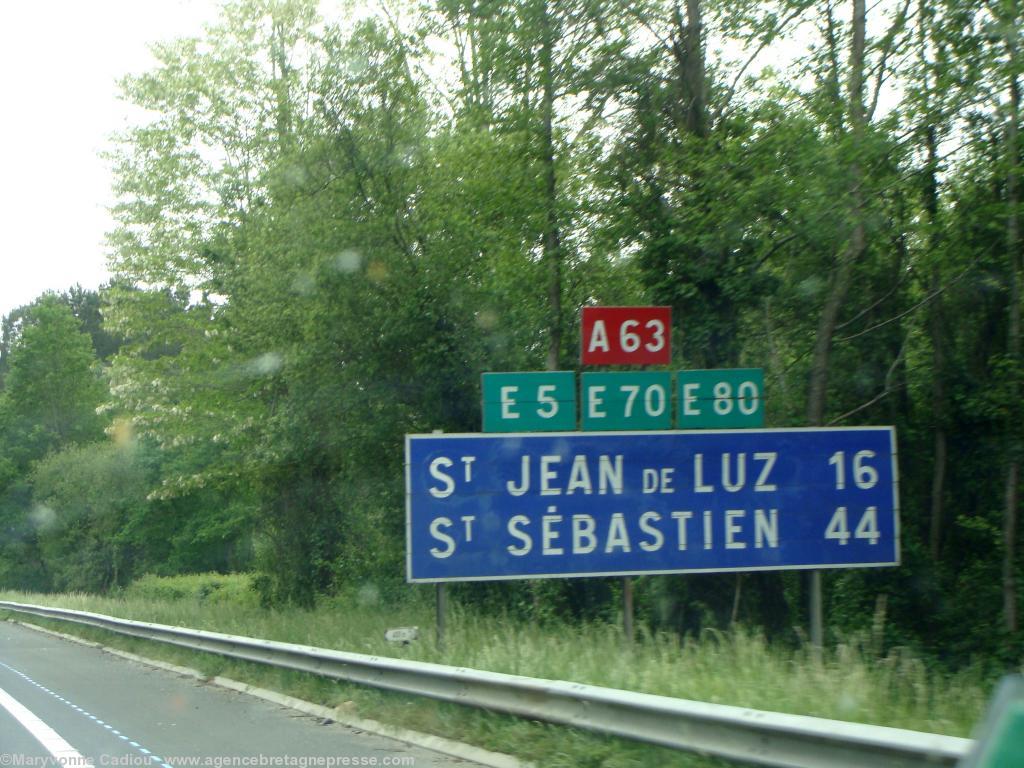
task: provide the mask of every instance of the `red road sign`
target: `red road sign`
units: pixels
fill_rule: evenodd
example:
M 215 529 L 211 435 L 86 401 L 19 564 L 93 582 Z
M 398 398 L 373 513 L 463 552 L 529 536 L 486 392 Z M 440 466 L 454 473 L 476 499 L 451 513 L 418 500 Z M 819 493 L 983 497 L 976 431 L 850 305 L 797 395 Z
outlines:
M 647 365 L 668 364 L 671 360 L 671 307 L 591 307 L 583 307 L 581 322 L 581 359 L 583 365 Z

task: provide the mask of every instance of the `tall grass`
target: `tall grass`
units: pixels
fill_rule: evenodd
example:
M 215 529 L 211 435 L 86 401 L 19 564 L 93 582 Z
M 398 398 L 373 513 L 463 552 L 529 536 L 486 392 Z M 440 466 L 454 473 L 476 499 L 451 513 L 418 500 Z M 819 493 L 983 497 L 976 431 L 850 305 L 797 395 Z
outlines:
M 878 657 L 865 638 L 851 637 L 815 661 L 806 650 L 771 646 L 761 635 L 747 631 L 707 632 L 694 639 L 642 631 L 632 645 L 624 643 L 619 627 L 606 624 L 526 623 L 499 616 L 484 616 L 459 606 L 451 606 L 444 649 L 435 643 L 433 606 L 422 601 L 384 608 L 365 596 L 323 601 L 315 610 L 259 608 L 245 576 L 198 575 L 168 579 L 145 577 L 116 598 L 77 594 L 49 595 L 3 594 L 4 599 L 34 602 L 154 622 L 200 628 L 370 654 L 394 656 L 550 679 L 558 679 L 697 700 L 964 736 L 969 735 L 990 694 L 992 682 L 977 668 L 950 675 L 932 669 L 903 648 Z M 418 625 L 421 639 L 408 646 L 394 646 L 383 639 L 387 627 Z

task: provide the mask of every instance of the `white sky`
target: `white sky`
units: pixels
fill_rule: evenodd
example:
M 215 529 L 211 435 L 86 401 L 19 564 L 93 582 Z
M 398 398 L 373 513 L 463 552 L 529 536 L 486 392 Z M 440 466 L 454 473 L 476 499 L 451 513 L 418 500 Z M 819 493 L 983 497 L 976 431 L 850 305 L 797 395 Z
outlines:
M 104 234 L 113 227 L 106 210 L 111 201 L 109 168 L 99 155 L 111 134 L 125 126 L 129 110 L 118 98 L 117 80 L 126 73 L 146 71 L 155 63 L 147 50 L 150 43 L 202 32 L 202 24 L 216 19 L 218 4 L 212 0 L 53 0 L 46 2 L 5 3 L 0 14 L 0 92 L 4 109 L 0 121 L 0 168 L 0 317 L 49 289 L 64 290 L 76 283 L 94 289 L 107 278 Z

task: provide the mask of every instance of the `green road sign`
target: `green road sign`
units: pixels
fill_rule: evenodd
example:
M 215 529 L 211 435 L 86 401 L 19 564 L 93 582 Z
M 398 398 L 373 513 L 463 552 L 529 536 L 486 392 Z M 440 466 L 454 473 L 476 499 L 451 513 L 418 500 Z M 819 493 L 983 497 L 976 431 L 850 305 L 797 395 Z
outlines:
M 985 719 L 976 733 L 974 745 L 969 754 L 958 764 L 959 768 L 1020 768 L 1024 763 L 1024 676 L 1011 675 L 1003 678 L 990 702 Z
M 646 371 L 642 372 L 584 372 L 581 377 L 582 429 L 589 431 L 612 430 L 621 431 L 670 429 L 672 425 L 672 389 L 670 372 Z
M 715 370 L 693 370 L 681 371 L 677 374 L 678 408 L 677 424 L 680 429 L 703 428 L 758 428 L 764 425 L 763 369 L 719 369 Z
M 559 372 L 482 373 L 483 407 L 483 432 L 496 432 L 573 431 L 576 427 L 575 373 L 571 371 Z

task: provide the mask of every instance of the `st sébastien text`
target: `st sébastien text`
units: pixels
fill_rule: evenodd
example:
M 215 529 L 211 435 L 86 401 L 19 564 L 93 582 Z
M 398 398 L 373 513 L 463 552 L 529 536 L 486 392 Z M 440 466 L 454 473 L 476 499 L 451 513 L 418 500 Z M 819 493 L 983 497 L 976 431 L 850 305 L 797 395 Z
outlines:
M 627 481 L 637 484 L 642 495 L 671 495 L 684 488 L 697 495 L 749 492 L 770 494 L 778 490 L 772 474 L 778 458 L 777 451 L 724 453 L 707 462 L 703 453 L 694 454 L 685 474 L 674 467 L 639 468 L 628 474 L 621 454 L 590 456 L 578 454 L 569 458 L 558 455 L 521 456 L 516 474 L 505 481 L 502 491 L 510 497 L 531 496 L 546 497 L 544 508 L 534 517 L 516 513 L 505 520 L 506 551 L 515 558 L 537 553 L 552 556 L 645 552 L 656 553 L 667 547 L 683 551 L 694 548 L 735 550 L 779 547 L 779 510 L 774 507 L 657 510 L 651 509 L 620 510 L 599 518 L 585 511 L 561 512 L 570 497 L 624 495 Z M 440 560 L 455 554 L 458 540 L 472 542 L 477 520 L 476 514 L 456 517 L 440 516 L 431 521 L 428 531 L 435 543 L 429 554 Z M 459 464 L 446 457 L 436 457 L 428 469 L 434 484 L 427 490 L 434 498 L 444 499 L 453 493 L 457 480 L 472 481 L 474 456 L 462 456 Z

